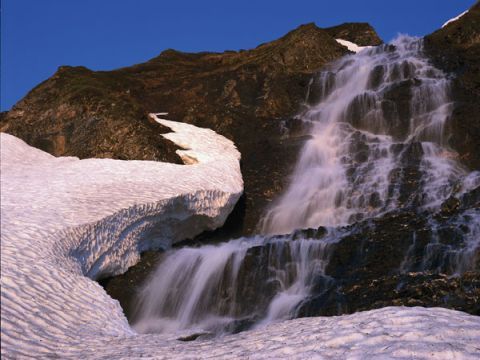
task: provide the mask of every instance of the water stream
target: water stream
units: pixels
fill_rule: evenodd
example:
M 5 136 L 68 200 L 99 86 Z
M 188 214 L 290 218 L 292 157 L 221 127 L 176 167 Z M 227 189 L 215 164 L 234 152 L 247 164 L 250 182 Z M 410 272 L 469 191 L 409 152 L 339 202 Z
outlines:
M 444 126 L 451 112 L 452 104 L 449 100 L 449 81 L 441 71 L 434 68 L 421 55 L 422 40 L 401 36 L 392 44 L 364 50 L 357 55 L 345 57 L 331 66 L 329 70 L 322 73 L 318 82 L 320 102 L 305 112 L 301 117 L 310 127 L 311 138 L 306 144 L 301 154 L 288 189 L 262 221 L 263 233 L 286 233 L 298 228 L 346 225 L 364 218 L 372 217 L 409 204 L 426 207 L 437 207 L 450 193 L 453 185 L 465 175 L 465 171 L 455 160 L 455 154 L 445 147 Z
M 318 285 L 330 281 L 325 275 L 330 246 L 346 234 L 344 226 L 366 219 L 380 216 L 390 211 L 404 207 L 414 207 L 419 210 L 436 211 L 449 196 L 458 196 L 480 184 L 478 174 L 470 174 L 457 160 L 456 153 L 447 146 L 448 136 L 445 127 L 453 107 L 450 97 L 450 82 L 444 73 L 433 67 L 422 53 L 422 40 L 401 35 L 391 44 L 366 49 L 357 54 L 347 56 L 334 63 L 314 80 L 309 94 L 315 93 L 318 101 L 304 112 L 301 117 L 311 137 L 304 146 L 287 190 L 266 213 L 259 226 L 263 236 L 233 240 L 222 244 L 166 251 L 155 271 L 139 292 L 135 328 L 141 332 L 169 332 L 187 329 L 216 332 L 231 332 L 250 326 L 260 326 L 275 321 L 295 317 L 302 300 Z M 444 256 L 452 274 L 468 270 L 474 252 L 480 245 L 480 215 L 474 211 L 469 216 L 469 231 L 462 249 L 440 249 L 433 240 L 425 253 L 423 268 L 431 268 L 439 256 Z M 326 226 L 325 234 L 313 236 L 292 234 L 297 229 L 315 228 Z M 416 250 L 413 243 L 398 271 L 407 271 L 413 267 L 409 254 Z M 464 224 L 465 218 L 451 220 Z
M 236 331 L 252 326 L 253 322 L 268 323 L 274 320 L 291 318 L 293 309 L 309 294 L 309 288 L 315 284 L 318 276 L 322 275 L 328 259 L 328 244 L 337 237 L 327 235 L 323 241 L 301 238 L 293 240 L 292 236 L 266 238 L 260 237 L 239 239 L 218 245 L 209 245 L 198 248 L 184 248 L 167 252 L 154 273 L 139 294 L 138 313 L 135 328 L 141 332 L 172 332 L 184 329 L 195 329 L 219 333 L 229 331 Z

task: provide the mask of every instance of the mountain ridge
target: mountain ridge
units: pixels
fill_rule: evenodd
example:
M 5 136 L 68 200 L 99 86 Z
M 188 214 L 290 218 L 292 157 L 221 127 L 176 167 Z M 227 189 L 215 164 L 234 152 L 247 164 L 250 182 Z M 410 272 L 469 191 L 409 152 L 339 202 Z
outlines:
M 30 144 L 57 156 L 67 156 L 154 160 L 181 163 L 175 152 L 177 148 L 159 135 L 167 129 L 149 121 L 147 114 L 151 112 L 169 112 L 169 118 L 199 126 L 211 128 L 235 142 L 242 154 L 243 173 L 246 185 L 245 222 L 237 234 L 253 232 L 261 212 L 282 188 L 294 163 L 301 141 L 285 139 L 285 131 L 293 124 L 292 117 L 301 110 L 312 75 L 329 62 L 349 53 L 328 31 L 312 23 L 300 26 L 278 39 L 245 51 L 216 53 L 205 52 L 189 54 L 169 49 L 147 62 L 111 71 L 93 71 L 83 67 L 61 66 L 53 76 L 35 87 L 7 113 L 3 116 L 1 130 L 21 138 Z M 369 24 L 358 24 L 349 39 L 370 37 L 372 45 L 382 41 Z M 336 27 L 348 35 L 352 24 Z M 270 174 L 273 182 L 262 177 L 265 173 Z

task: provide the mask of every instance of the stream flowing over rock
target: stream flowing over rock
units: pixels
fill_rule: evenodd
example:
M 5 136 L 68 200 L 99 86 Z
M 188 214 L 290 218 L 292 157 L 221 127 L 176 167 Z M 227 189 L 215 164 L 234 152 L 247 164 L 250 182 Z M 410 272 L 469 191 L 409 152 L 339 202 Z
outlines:
M 459 161 L 458 155 L 448 144 L 447 122 L 454 106 L 451 95 L 451 82 L 445 73 L 431 65 L 424 53 L 422 39 L 400 36 L 390 44 L 365 49 L 354 55 L 349 55 L 329 65 L 311 84 L 307 108 L 298 116 L 309 139 L 304 145 L 286 191 L 274 202 L 259 224 L 262 235 L 234 240 L 222 244 L 174 249 L 163 254 L 155 270 L 141 288 L 133 317 L 134 327 L 141 332 L 168 332 L 189 329 L 212 333 L 233 332 L 299 316 L 334 315 L 390 305 L 446 306 L 478 314 L 480 255 L 480 172 L 470 170 Z

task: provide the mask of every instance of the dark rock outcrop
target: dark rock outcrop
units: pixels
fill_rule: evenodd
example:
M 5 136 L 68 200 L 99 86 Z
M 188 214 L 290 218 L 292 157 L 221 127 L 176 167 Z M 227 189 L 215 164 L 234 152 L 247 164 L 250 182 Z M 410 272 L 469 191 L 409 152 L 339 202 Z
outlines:
M 337 39 L 341 39 L 349 41 L 361 46 L 381 45 L 383 41 L 379 37 L 371 25 L 367 23 L 345 23 L 340 25 L 324 29 L 332 36 Z
M 427 53 L 432 59 L 436 66 L 453 75 L 452 97 L 455 102 L 455 107 L 449 123 L 451 137 L 449 141 L 452 147 L 458 151 L 464 163 L 472 169 L 480 169 L 480 48 L 480 4 L 478 1 L 467 13 L 457 20 L 429 35 L 425 39 L 425 45 Z
M 0 112 L 0 123 L 4 123 L 3 122 L 5 118 L 8 113 L 7 111 L 4 111 Z
M 160 261 L 163 253 L 156 251 L 148 251 L 141 254 L 141 261 L 128 269 L 128 271 L 123 274 L 117 276 L 99 280 L 99 283 L 106 289 L 108 294 L 114 299 L 118 300 L 127 318 L 131 319 L 133 316 L 135 305 L 135 301 L 137 293 L 143 283 L 154 270 L 158 261 Z
M 457 277 L 453 277 L 443 274 L 428 272 L 412 272 L 405 274 L 384 275 L 377 278 L 362 279 L 355 283 L 348 284 L 338 287 L 334 284 L 320 296 L 314 296 L 303 304 L 299 310 L 299 316 L 325 316 L 354 313 L 360 311 L 371 310 L 388 306 L 408 306 L 443 307 L 467 312 L 474 315 L 480 315 L 480 304 L 478 300 L 480 296 L 480 278 L 478 271 L 465 273 Z
M 382 42 L 368 24 L 348 24 L 325 30 L 312 24 L 303 25 L 281 38 L 248 51 L 191 54 L 167 49 L 157 57 L 145 63 L 109 72 L 91 71 L 83 67 L 62 67 L 50 78 L 36 87 L 3 118 L 1 129 L 53 154 L 85 157 L 108 157 L 120 159 L 143 159 L 179 162 L 174 146 L 159 135 L 165 129 L 147 119 L 148 112 L 169 112 L 168 118 L 212 129 L 234 141 L 242 154 L 242 168 L 245 184 L 245 215 L 236 235 L 252 233 L 263 209 L 283 187 L 302 143 L 302 138 L 284 136 L 291 122 L 290 118 L 300 110 L 309 86 L 310 77 L 325 64 L 348 53 L 347 49 L 336 42 L 332 34 L 339 32 L 345 37 L 363 45 L 371 45 Z
M 167 128 L 150 119 L 141 104 L 131 93 L 138 84 L 135 80 L 119 77 L 107 72 L 94 72 L 82 67 L 66 67 L 60 67 L 53 76 L 30 91 L 28 95 L 11 109 L 2 120 L 1 130 L 19 137 L 31 145 L 57 156 L 77 156 L 81 158 L 95 157 L 102 158 L 152 160 L 182 163 L 180 158 L 175 153 L 177 146 L 161 137 L 161 133 L 170 132 Z
M 455 200 L 458 206 L 451 207 L 453 199 L 448 199 L 436 215 L 421 214 L 409 209 L 387 214 L 382 217 L 358 223 L 350 227 L 348 234 L 330 248 L 329 262 L 324 275 L 334 280 L 320 287 L 319 291 L 304 302 L 299 310 L 299 316 L 332 315 L 350 313 L 387 306 L 440 306 L 459 310 L 478 315 L 480 310 L 478 299 L 480 295 L 480 249 L 471 255 L 469 268 L 462 267 L 460 253 L 469 247 L 466 243 L 471 231 L 466 225 L 471 219 L 472 211 L 479 215 L 480 201 L 480 188 L 477 188 Z

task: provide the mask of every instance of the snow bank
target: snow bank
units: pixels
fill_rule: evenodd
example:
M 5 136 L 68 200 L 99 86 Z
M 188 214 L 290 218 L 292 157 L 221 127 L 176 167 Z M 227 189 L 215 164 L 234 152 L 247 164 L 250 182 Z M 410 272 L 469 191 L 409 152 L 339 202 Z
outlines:
M 136 358 L 144 356 L 156 358 L 196 358 L 210 356 L 225 358 L 368 358 L 408 358 L 412 356 L 443 358 L 471 358 L 480 352 L 480 318 L 445 309 L 389 308 L 340 317 L 299 319 L 271 325 L 266 328 L 215 339 L 184 342 L 176 340 L 179 335 L 138 335 L 129 326 L 117 301 L 110 298 L 92 278 L 119 273 L 137 261 L 139 252 L 148 248 L 165 246 L 206 229 L 221 225 L 241 194 L 243 186 L 239 166 L 239 153 L 231 142 L 209 130 L 163 120 L 156 119 L 176 132 L 166 136 L 187 149 L 180 153 L 196 164 L 188 166 L 144 161 L 125 161 L 98 159 L 57 158 L 31 147 L 13 136 L 1 133 L 1 306 L 1 358 L 53 357 L 93 359 Z
M 370 48 L 373 46 L 360 46 L 352 42 L 346 40 L 340 39 L 336 39 L 337 42 L 343 46 L 348 48 L 348 50 L 356 53 L 364 49 Z
M 468 13 L 468 10 L 467 10 L 463 12 L 457 16 L 451 19 L 450 19 L 442 25 L 442 28 L 446 27 L 449 24 L 456 21 L 461 18 L 461 17 L 467 13 Z
M 152 115 L 159 122 L 176 132 L 163 135 L 185 149 L 177 151 L 181 157 L 196 165 L 191 166 L 145 161 L 125 161 L 106 159 L 90 159 L 80 160 L 74 157 L 56 158 L 30 146 L 14 136 L 1 133 L 1 273 L 2 355 L 50 353 L 63 342 L 79 341 L 85 336 L 103 336 L 133 334 L 118 303 L 110 298 L 98 284 L 90 280 L 121 273 L 138 261 L 140 252 L 152 248 L 168 247 L 173 243 L 221 226 L 241 195 L 243 186 L 239 163 L 240 155 L 232 142 L 210 130 L 160 119 Z

